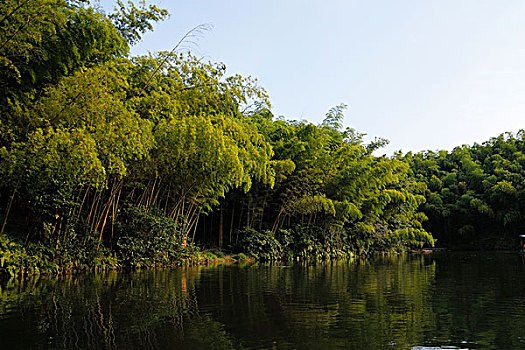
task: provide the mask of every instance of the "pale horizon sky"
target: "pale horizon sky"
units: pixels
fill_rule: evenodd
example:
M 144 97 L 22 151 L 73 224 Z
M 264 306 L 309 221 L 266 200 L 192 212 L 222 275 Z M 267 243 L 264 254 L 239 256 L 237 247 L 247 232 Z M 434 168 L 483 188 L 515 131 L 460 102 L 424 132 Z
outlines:
M 192 51 L 196 56 L 226 64 L 228 74 L 252 75 L 269 92 L 275 116 L 283 115 L 287 119 L 303 119 L 319 124 L 330 108 L 341 103 L 348 105 L 344 124 L 373 137 L 385 137 L 391 143 L 376 154 L 391 154 L 395 151 L 448 150 L 463 144 L 481 143 L 506 131 L 516 132 L 525 126 L 522 121 L 525 114 L 525 2 L 516 0 L 497 1 L 479 0 L 380 1 L 316 0 L 218 1 L 206 0 L 150 1 L 171 11 L 171 18 L 155 25 L 155 32 L 146 34 L 141 42 L 131 49 L 133 54 L 171 50 L 187 31 L 201 23 L 213 24 L 213 30 L 204 34 Z M 111 8 L 113 1 L 103 0 L 104 7 Z

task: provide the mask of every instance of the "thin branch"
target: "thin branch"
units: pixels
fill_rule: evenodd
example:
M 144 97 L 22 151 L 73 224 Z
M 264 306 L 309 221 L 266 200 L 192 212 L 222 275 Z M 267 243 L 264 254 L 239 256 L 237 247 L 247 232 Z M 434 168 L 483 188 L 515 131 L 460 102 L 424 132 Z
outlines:
M 2 20 L 0 20 L 0 25 L 10 17 L 17 11 L 31 0 L 26 0 L 24 1 L 12 11 L 2 18 Z
M 170 52 L 169 52 L 161 63 L 154 71 L 138 95 L 139 98 L 149 86 L 154 76 L 159 72 L 162 67 L 178 48 L 189 38 L 198 38 L 203 32 L 211 30 L 212 26 L 209 24 L 200 24 L 189 31 L 185 34 Z
M 21 24 L 17 30 L 9 37 L 4 41 L 0 47 L 0 50 L 4 48 L 16 35 L 30 23 L 30 18 L 29 15 L 26 22 Z

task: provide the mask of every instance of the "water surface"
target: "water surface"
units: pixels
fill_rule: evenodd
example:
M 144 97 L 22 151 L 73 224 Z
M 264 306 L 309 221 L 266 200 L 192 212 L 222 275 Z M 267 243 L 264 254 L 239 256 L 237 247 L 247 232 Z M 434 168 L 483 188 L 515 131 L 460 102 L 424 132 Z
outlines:
M 525 266 L 521 256 L 514 254 L 492 253 L 441 253 L 429 256 L 402 256 L 359 261 L 310 264 L 236 265 L 80 276 L 61 278 L 44 278 L 0 283 L 0 348 L 105 349 L 359 349 L 525 349 Z

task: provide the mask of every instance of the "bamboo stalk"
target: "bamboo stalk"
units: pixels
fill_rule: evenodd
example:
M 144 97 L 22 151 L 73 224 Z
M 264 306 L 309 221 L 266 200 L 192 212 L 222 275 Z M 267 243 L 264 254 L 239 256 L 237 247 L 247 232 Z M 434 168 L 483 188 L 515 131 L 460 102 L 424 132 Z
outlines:
M 198 224 L 199 219 L 200 219 L 201 214 L 200 211 L 197 215 L 197 217 L 194 227 L 193 231 L 192 240 L 191 242 L 195 243 L 195 236 Z
M 101 191 L 97 192 L 96 192 L 92 202 L 90 210 L 86 219 L 87 222 L 89 226 L 91 226 L 90 223 L 93 213 L 94 213 L 96 204 L 98 204 L 98 198 L 100 197 L 101 193 Z
M 189 226 L 187 230 L 187 234 L 184 236 L 188 236 L 192 228 L 196 228 L 196 225 L 199 219 L 200 215 L 200 213 L 194 213 L 192 219 L 191 224 L 190 222 Z M 195 230 L 193 236 L 192 241 L 193 241 L 195 234 Z
M 0 230 L 0 235 L 2 235 L 4 231 L 8 218 L 11 208 L 15 195 L 17 190 L 18 184 L 17 184 L 13 190 L 12 194 L 9 201 L 8 205 L 6 209 L 6 212 L 1 229 Z
M 76 221 L 78 221 L 80 217 L 84 203 L 90 188 L 90 186 L 87 186 L 86 190 L 81 203 L 79 207 L 77 216 Z
M 222 204 L 219 209 L 220 210 L 219 225 L 219 240 L 218 238 L 219 249 L 222 249 L 223 241 L 223 230 L 224 218 Z
M 122 181 L 117 184 L 117 185 L 113 184 L 113 188 L 109 199 L 107 204 L 106 205 L 106 211 L 100 232 L 100 233 L 97 246 L 97 251 L 98 251 L 102 238 L 107 219 L 111 206 L 112 202 L 115 200 L 116 194 L 119 190 L 120 186 L 121 188 Z M 96 229 L 97 227 L 98 229 L 98 223 L 97 225 Z
M 149 190 L 149 195 L 146 201 L 146 207 L 149 207 L 153 197 L 157 182 L 157 180 L 158 176 L 155 176 L 153 184 L 150 191 Z
M 111 229 L 111 234 L 110 243 L 112 249 L 114 234 L 114 226 L 117 213 L 117 210 L 118 204 L 120 200 L 122 188 L 123 180 L 121 180 L 121 185 L 119 191 L 118 189 L 118 193 L 116 201 L 113 202 L 112 218 Z
M 230 224 L 229 241 L 230 246 L 232 243 L 232 234 L 233 230 L 234 218 L 235 207 L 233 205 L 232 208 L 232 212 Z
M 159 184 L 161 184 L 161 180 L 160 178 L 158 188 L 154 197 L 151 204 L 153 206 L 155 206 L 155 202 L 156 204 L 159 197 L 162 192 L 162 186 Z
M 283 212 L 284 212 L 284 207 L 281 207 L 281 208 L 272 227 L 272 233 L 274 233 L 275 234 L 278 229 L 279 225 L 279 222 Z
M 151 182 L 151 180 L 148 180 L 148 183 L 146 187 L 139 197 L 137 205 L 140 206 L 142 205 L 146 195 L 147 195 L 148 190 Z

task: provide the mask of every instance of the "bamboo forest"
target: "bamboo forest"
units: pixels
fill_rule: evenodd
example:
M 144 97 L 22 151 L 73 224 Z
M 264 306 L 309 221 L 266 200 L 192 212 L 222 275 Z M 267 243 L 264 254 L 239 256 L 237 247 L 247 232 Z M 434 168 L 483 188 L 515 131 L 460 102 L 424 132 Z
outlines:
M 343 125 L 346 104 L 334 105 L 319 124 L 272 115 L 269 95 L 254 77 L 228 74 L 224 63 L 207 62 L 178 49 L 133 57 L 129 51 L 156 22 L 166 19 L 169 12 L 154 5 L 117 2 L 114 12 L 107 13 L 85 0 L 4 1 L 0 4 L 0 236 L 1 271 L 7 275 L 18 275 L 195 264 L 218 259 L 275 261 L 348 259 L 380 252 L 395 253 L 437 246 L 468 249 L 513 249 L 525 224 L 525 132 L 505 133 L 480 144 L 458 146 L 453 151 L 399 152 L 392 156 L 377 156 L 388 141 L 379 137 L 367 142 L 366 134 Z M 190 30 L 189 35 L 207 28 L 203 25 Z

